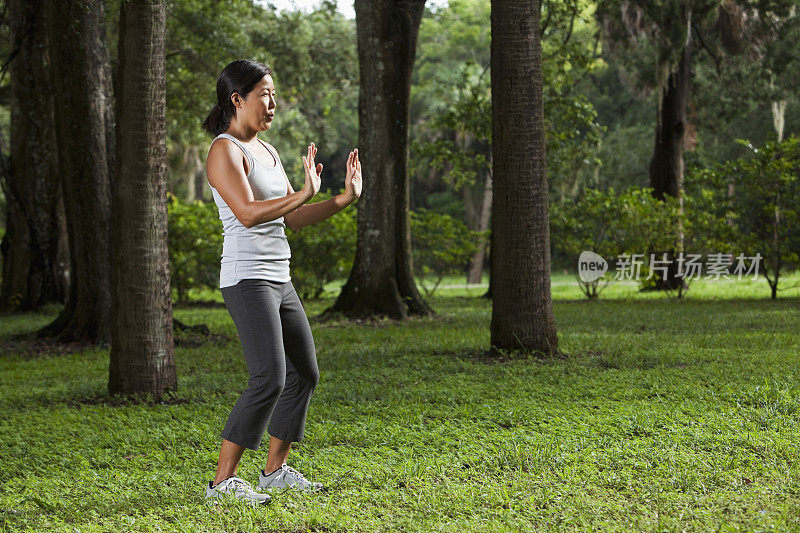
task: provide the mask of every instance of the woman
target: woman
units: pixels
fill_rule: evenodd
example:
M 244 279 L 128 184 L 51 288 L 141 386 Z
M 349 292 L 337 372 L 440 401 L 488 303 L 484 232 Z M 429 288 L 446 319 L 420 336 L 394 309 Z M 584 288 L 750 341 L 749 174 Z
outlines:
M 224 235 L 220 274 L 220 287 L 225 303 L 238 331 L 250 376 L 248 385 L 233 408 L 221 435 L 222 441 L 216 476 L 206 488 L 206 498 L 215 498 L 228 494 L 256 503 L 267 503 L 271 496 L 254 490 L 248 482 L 235 475 L 244 449 L 258 450 L 265 430 L 270 434 L 267 463 L 259 475 L 258 489 L 320 490 L 322 485 L 311 481 L 285 463 L 292 444 L 302 440 L 308 403 L 319 378 L 314 342 L 306 315 L 291 281 L 289 266 L 290 252 L 284 228 L 295 230 L 330 217 L 355 201 L 362 192 L 361 168 L 357 150 L 350 152 L 346 167 L 345 192 L 327 201 L 306 204 L 319 191 L 322 164 L 315 164 L 316 147 L 312 142 L 302 159 L 305 171 L 305 183 L 301 191 L 293 191 L 275 148 L 257 138 L 257 132 L 270 130 L 275 113 L 275 90 L 270 68 L 262 63 L 243 59 L 228 64 L 217 79 L 217 104 L 202 125 L 214 137 L 207 160 L 207 175 L 224 229 Z

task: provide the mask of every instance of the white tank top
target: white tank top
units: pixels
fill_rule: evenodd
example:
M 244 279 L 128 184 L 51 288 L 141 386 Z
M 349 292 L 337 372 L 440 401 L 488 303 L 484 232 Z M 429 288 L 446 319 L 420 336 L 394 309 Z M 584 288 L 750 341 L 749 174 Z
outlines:
M 252 278 L 283 282 L 290 281 L 289 262 L 291 254 L 285 231 L 285 225 L 283 217 L 247 228 L 237 218 L 216 189 L 209 183 L 223 226 L 223 248 L 221 257 L 220 280 L 220 288 L 235 285 L 243 279 Z M 261 141 L 277 161 L 275 166 L 267 166 L 256 159 L 240 141 L 231 135 L 222 133 L 211 142 L 223 137 L 232 140 L 242 149 L 248 161 L 249 171 L 246 178 L 250 185 L 255 200 L 267 200 L 287 196 L 287 178 L 277 152 Z

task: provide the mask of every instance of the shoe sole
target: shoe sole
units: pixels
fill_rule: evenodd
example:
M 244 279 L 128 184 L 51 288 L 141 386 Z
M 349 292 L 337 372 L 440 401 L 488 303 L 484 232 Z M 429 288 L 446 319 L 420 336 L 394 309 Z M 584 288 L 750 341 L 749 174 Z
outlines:
M 272 502 L 272 498 L 267 499 L 263 501 L 260 501 L 242 498 L 237 498 L 232 496 L 220 495 L 215 496 L 205 496 L 205 503 L 220 503 L 223 501 L 227 501 L 231 499 L 241 500 L 251 505 L 255 506 L 266 505 Z
M 259 490 L 273 492 L 319 492 L 323 491 L 325 487 L 322 487 L 314 489 L 301 489 L 290 487 L 264 487 L 258 486 L 257 489 Z

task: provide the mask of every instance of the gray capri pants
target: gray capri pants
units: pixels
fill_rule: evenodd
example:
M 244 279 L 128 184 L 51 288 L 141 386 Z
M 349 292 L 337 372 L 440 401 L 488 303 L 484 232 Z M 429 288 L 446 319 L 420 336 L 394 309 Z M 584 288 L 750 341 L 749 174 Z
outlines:
M 238 331 L 249 373 L 248 385 L 233 408 L 221 434 L 222 438 L 252 450 L 258 450 L 268 422 L 270 435 L 285 441 L 298 442 L 302 440 L 307 410 L 313 391 L 320 379 L 314 342 L 308 320 L 300 300 L 291 282 L 281 282 L 262 279 L 243 279 L 237 285 L 221 288 L 224 301 Z

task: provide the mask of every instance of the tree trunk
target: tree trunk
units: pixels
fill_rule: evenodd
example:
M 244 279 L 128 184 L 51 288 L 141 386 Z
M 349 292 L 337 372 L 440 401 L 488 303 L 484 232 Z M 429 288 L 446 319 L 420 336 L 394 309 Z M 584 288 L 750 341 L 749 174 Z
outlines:
M 109 224 L 110 212 L 108 150 L 107 145 L 111 118 L 108 114 L 109 85 L 107 49 L 105 43 L 105 21 L 104 2 L 97 0 L 49 0 L 49 29 L 52 79 L 59 89 L 54 100 L 59 170 L 61 177 L 69 241 L 70 269 L 70 285 L 65 306 L 56 320 L 38 332 L 39 336 L 55 336 L 61 341 L 84 340 L 107 343 L 109 338 L 110 295 L 109 290 Z
M 491 167 L 486 176 L 484 189 L 482 197 L 482 203 L 478 221 L 477 231 L 481 232 L 486 231 L 489 227 L 489 221 L 491 212 L 492 198 L 492 175 Z M 472 261 L 469 272 L 467 282 L 473 284 L 479 284 L 481 281 L 486 250 L 485 242 L 482 240 L 479 248 Z M 492 163 L 490 159 L 490 168 Z
M 680 199 L 682 192 L 685 167 L 683 157 L 684 139 L 687 129 L 687 120 L 686 111 L 688 102 L 692 43 L 691 24 L 687 23 L 687 38 L 677 68 L 668 74 L 664 87 L 659 88 L 659 101 L 654 149 L 649 168 L 650 176 L 650 185 L 656 198 L 664 200 L 667 195 Z M 665 251 L 671 260 L 665 278 L 657 276 L 655 290 L 674 289 L 686 284 L 678 275 L 678 266 L 675 260 L 675 250 L 664 251 L 660 250 L 650 250 L 660 258 Z M 691 22 L 691 17 L 687 14 L 687 20 Z
M 413 276 L 411 250 L 409 210 L 409 186 L 407 173 L 410 87 L 418 30 L 424 7 L 424 0 L 389 0 L 382 2 L 355 0 L 360 77 L 359 114 L 359 150 L 365 181 L 363 193 L 358 202 L 358 228 L 356 257 L 350 275 L 337 300 L 324 314 L 340 314 L 353 317 L 386 316 L 402 319 L 410 315 L 432 314 L 433 310 L 421 298 Z
M 686 108 L 688 99 L 691 56 L 690 33 L 676 70 L 668 75 L 665 87 L 660 90 L 660 99 L 658 112 L 654 150 L 650 165 L 650 186 L 654 189 L 653 195 L 663 200 L 666 195 L 678 198 L 681 194 L 684 172 L 683 147 L 686 128 Z
M 780 142 L 783 140 L 785 120 L 785 113 L 787 102 L 786 100 L 779 100 L 771 102 L 771 107 L 773 119 L 773 125 L 776 132 L 777 141 Z
M 6 233 L 1 247 L 3 258 L 2 286 L 0 290 L 0 310 L 37 310 L 41 305 L 52 302 L 62 303 L 68 291 L 66 273 L 61 267 L 67 258 L 63 256 L 66 237 L 61 230 L 64 226 L 54 120 L 53 84 L 50 79 L 46 3 L 42 0 L 11 0 L 8 5 L 11 47 L 16 52 L 10 62 L 11 116 L 10 160 L 3 162 L 1 179 L 7 203 Z
M 119 44 L 119 77 L 117 105 L 116 179 L 112 187 L 113 212 L 112 227 L 112 333 L 109 393 L 151 393 L 157 401 L 168 391 L 178 389 L 174 357 L 173 329 L 168 256 L 165 97 L 165 47 L 166 13 L 164 3 L 158 0 L 128 0 L 121 5 Z
M 551 300 L 549 224 L 542 90 L 542 65 L 540 31 L 540 1 L 492 0 L 491 17 L 492 149 L 493 184 L 491 270 L 493 297 L 491 328 L 491 354 L 503 350 L 517 350 L 528 353 L 555 354 L 558 341 Z
M 194 200 L 204 201 L 204 186 L 206 182 L 205 173 L 205 166 L 200 156 L 199 149 L 197 146 L 192 146 L 191 150 L 188 154 L 190 158 L 187 165 L 189 172 L 193 177 L 191 179 L 192 186 L 194 190 L 192 194 Z

